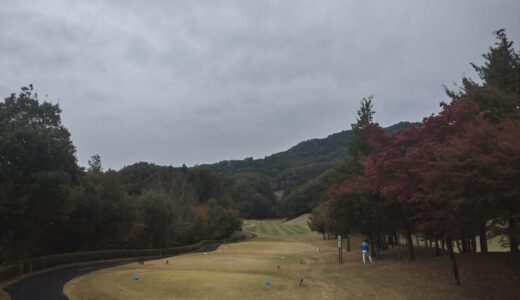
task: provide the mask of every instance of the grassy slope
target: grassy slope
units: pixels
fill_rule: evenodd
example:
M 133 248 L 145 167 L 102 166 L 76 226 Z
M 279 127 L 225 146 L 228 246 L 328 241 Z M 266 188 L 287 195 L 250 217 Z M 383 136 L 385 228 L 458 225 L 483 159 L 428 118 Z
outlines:
M 307 222 L 309 218 L 310 214 L 303 214 L 298 217 L 287 221 L 286 224 L 297 224 L 304 225 L 308 229 Z
M 397 261 L 396 248 L 370 266 L 361 264 L 358 250 L 344 254 L 344 265 L 336 264 L 337 250 L 335 241 L 325 241 L 307 229 L 304 216 L 285 223 L 279 220 L 261 221 L 247 221 L 245 227 L 258 234 L 258 238 L 250 241 L 222 246 L 217 251 L 206 254 L 190 254 L 171 258 L 168 266 L 164 260 L 148 262 L 144 265 L 133 264 L 96 272 L 75 279 L 66 285 L 65 292 L 72 299 L 196 299 L 324 299 L 509 299 L 520 298 L 520 294 L 515 285 L 519 278 L 503 256 L 498 254 L 487 257 L 469 256 L 460 259 L 463 287 L 452 286 L 449 281 L 449 265 L 447 257 L 430 258 L 430 249 L 419 249 L 419 262 Z M 297 286 L 297 280 L 304 277 L 304 287 Z M 132 275 L 141 275 L 140 281 L 132 281 Z M 272 285 L 264 285 L 265 280 L 270 280 Z M 282 271 L 275 270 L 277 265 L 281 265 Z M 355 240 L 352 244 L 357 245 L 359 241 Z

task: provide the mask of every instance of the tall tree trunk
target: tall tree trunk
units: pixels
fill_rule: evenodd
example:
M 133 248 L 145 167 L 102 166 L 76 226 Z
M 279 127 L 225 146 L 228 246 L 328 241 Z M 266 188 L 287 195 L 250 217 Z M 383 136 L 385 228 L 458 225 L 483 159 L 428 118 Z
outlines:
M 441 246 L 442 250 L 446 250 L 445 240 L 443 238 L 441 241 Z
M 463 253 L 461 247 L 459 240 L 457 238 L 456 242 L 457 248 L 459 253 Z
M 380 256 L 380 252 L 383 248 L 382 241 L 380 234 L 377 234 L 376 237 L 376 257 L 379 257 Z
M 439 256 L 440 255 L 439 246 L 439 242 L 437 238 L 435 238 L 435 256 Z
M 351 250 L 351 243 L 350 234 L 346 234 L 347 242 L 347 251 L 350 252 Z
M 417 247 L 420 247 L 419 240 L 419 236 L 417 233 L 416 235 L 415 238 L 416 236 L 416 241 Z
M 396 235 L 395 239 L 397 242 L 397 247 L 399 260 L 403 259 L 402 258 L 401 254 L 400 241 L 399 233 L 396 233 Z
M 455 254 L 453 250 L 453 246 L 452 239 L 451 237 L 448 237 L 446 241 L 448 249 L 450 259 L 452 266 L 452 275 L 453 283 L 457 285 L 460 285 L 460 281 L 457 263 Z
M 476 254 L 477 250 L 476 237 L 475 235 L 472 235 L 470 239 L 471 245 L 471 253 Z
M 10 234 L 10 243 L 9 256 L 8 261 L 10 262 L 14 262 L 16 259 L 17 247 L 16 249 L 17 240 L 16 235 Z
M 467 253 L 469 252 L 468 249 L 469 248 L 468 237 L 466 234 L 464 234 L 461 240 L 462 244 L 462 253 Z
M 508 231 L 510 246 L 510 252 L 513 253 L 519 253 L 518 245 L 517 232 L 517 220 L 514 218 L 509 218 L 508 221 Z
M 481 253 L 488 253 L 488 249 L 486 232 L 485 225 L 483 225 L 480 230 L 479 232 L 480 250 Z
M 323 238 L 323 240 L 326 240 L 325 232 L 322 232 Z
M 410 260 L 414 260 L 415 259 L 414 250 L 413 242 L 412 237 L 411 231 L 408 228 L 406 234 L 406 235 L 408 247 L 409 249 L 409 256 Z
M 375 237 L 373 233 L 372 233 L 370 237 L 370 252 L 372 257 L 377 257 L 375 249 L 375 239 L 374 241 Z

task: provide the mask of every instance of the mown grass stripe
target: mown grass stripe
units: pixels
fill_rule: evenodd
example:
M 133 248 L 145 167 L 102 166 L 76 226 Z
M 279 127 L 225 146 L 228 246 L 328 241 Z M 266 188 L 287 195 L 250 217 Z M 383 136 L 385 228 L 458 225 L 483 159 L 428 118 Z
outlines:
M 272 235 L 274 235 L 279 236 L 283 234 L 278 230 L 278 225 L 276 224 L 271 223 L 270 226 L 270 230 Z
M 306 225 L 295 224 L 299 227 L 297 228 L 299 228 L 305 233 L 307 233 L 311 231 L 309 227 Z
M 279 228 L 285 235 L 294 235 L 295 233 L 294 231 L 290 230 L 291 229 L 287 226 L 283 224 L 281 224 L 280 223 Z
M 268 234 L 268 231 L 266 227 L 267 227 L 265 223 L 260 221 L 256 223 L 258 228 L 258 232 L 264 234 Z
M 296 234 L 301 234 L 301 232 L 292 226 L 290 225 L 292 224 L 287 224 L 285 225 L 287 229 L 291 231 L 293 235 Z
M 293 230 L 299 234 L 303 234 L 308 232 L 309 231 L 305 229 L 302 225 L 294 224 L 290 224 L 287 226 L 290 226 Z

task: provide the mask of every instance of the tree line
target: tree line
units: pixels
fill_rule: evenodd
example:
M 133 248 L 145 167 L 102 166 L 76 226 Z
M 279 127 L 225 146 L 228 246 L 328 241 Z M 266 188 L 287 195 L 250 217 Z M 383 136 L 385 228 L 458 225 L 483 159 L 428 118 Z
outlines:
M 19 94 L 13 94 L 0 103 L 0 262 L 13 261 L 38 256 L 58 253 L 107 249 L 128 249 L 165 248 L 206 239 L 216 239 L 224 237 L 241 228 L 241 219 L 232 199 L 233 182 L 226 181 L 209 168 L 160 166 L 142 162 L 125 167 L 118 171 L 104 169 L 99 155 L 92 156 L 86 169 L 78 166 L 75 149 L 68 131 L 61 122 L 59 106 L 45 101 L 41 102 L 31 85 L 22 88 Z
M 518 253 L 520 207 L 520 52 L 516 52 L 503 29 L 495 32 L 497 42 L 483 56 L 485 61 L 483 66 L 472 65 L 480 78 L 480 83 L 464 76 L 458 91 L 446 90 L 451 102 L 441 104 L 441 111 L 424 118 L 422 122 L 390 134 L 373 121 L 374 114 L 372 98 L 362 99 L 356 123 L 352 124 L 353 136 L 349 144 L 350 155 L 343 167 L 342 177 L 329 186 L 327 199 L 314 209 L 311 215 L 310 227 L 324 234 L 328 233 L 348 235 L 355 233 L 365 236 L 370 240 L 372 255 L 376 256 L 390 244 L 397 244 L 403 237 L 411 260 L 415 258 L 412 235 L 420 235 L 434 247 L 438 256 L 441 249 L 446 249 L 451 259 L 453 279 L 456 284 L 460 284 L 454 246 L 460 247 L 460 253 L 488 252 L 487 239 L 492 236 L 502 236 L 502 245 L 509 248 L 511 253 Z

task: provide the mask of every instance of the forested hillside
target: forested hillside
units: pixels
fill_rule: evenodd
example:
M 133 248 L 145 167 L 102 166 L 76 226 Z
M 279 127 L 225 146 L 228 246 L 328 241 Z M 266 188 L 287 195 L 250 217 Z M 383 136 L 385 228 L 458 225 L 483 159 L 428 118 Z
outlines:
M 240 203 L 239 207 L 242 215 L 249 217 L 284 216 L 289 217 L 310 211 L 320 199 L 324 198 L 326 190 L 334 178 L 341 177 L 341 168 L 349 153 L 347 146 L 352 134 L 352 130 L 347 130 L 332 134 L 325 138 L 317 138 L 304 141 L 285 151 L 270 155 L 262 159 L 247 158 L 243 160 L 232 160 L 222 161 L 208 166 L 220 174 L 229 178 L 232 185 L 236 182 L 243 181 L 247 178 L 250 182 L 249 187 L 249 197 L 234 197 Z M 408 122 L 401 122 L 387 128 L 388 133 L 413 125 Z M 276 204 L 271 194 L 276 194 L 278 198 Z M 251 182 L 251 178 L 256 178 L 257 186 Z M 267 183 L 272 191 L 267 191 Z

